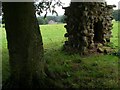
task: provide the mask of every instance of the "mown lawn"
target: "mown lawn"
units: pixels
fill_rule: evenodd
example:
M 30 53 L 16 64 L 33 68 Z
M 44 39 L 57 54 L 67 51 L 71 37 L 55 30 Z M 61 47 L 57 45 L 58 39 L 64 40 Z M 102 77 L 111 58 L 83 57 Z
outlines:
M 40 27 L 43 39 L 45 55 L 44 54 L 44 58 L 47 64 L 48 70 L 47 68 L 46 74 L 48 75 L 48 79 L 50 82 L 58 87 L 65 88 L 69 87 L 76 88 L 116 88 L 118 87 L 118 83 L 120 79 L 118 76 L 118 57 L 111 55 L 94 55 L 87 57 L 82 57 L 77 54 L 72 55 L 68 55 L 67 53 L 62 51 L 62 45 L 63 45 L 65 40 L 64 35 L 65 31 L 66 32 L 63 26 L 65 26 L 62 24 L 58 24 L 54 25 L 41 25 Z M 2 33 L 2 39 L 1 37 L 2 43 L 2 55 L 3 81 L 6 80 L 9 75 L 8 53 L 7 50 L 7 43 L 5 37 L 5 31 L 4 29 L 0 29 L 0 33 Z M 117 22 L 113 22 L 114 24 L 112 32 L 113 32 L 113 36 L 111 40 L 112 44 L 112 47 L 118 48 L 118 27 Z

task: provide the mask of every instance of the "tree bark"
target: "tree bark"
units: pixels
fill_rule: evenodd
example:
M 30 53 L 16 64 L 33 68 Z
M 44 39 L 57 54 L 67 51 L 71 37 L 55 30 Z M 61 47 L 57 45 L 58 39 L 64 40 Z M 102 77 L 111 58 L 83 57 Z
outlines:
M 5 2 L 7 3 L 3 3 L 3 9 L 5 22 L 5 26 L 7 38 L 8 43 L 9 57 L 10 70 L 11 76 L 9 84 L 6 84 L 9 86 L 4 86 L 3 84 L 3 89 L 10 88 L 27 88 L 31 89 L 33 88 L 37 88 L 42 87 L 39 85 L 42 85 L 42 79 L 44 79 L 44 69 L 43 52 L 43 48 L 42 37 L 40 32 L 38 23 L 36 18 L 35 11 L 34 3 L 32 2 L 10 2 Z

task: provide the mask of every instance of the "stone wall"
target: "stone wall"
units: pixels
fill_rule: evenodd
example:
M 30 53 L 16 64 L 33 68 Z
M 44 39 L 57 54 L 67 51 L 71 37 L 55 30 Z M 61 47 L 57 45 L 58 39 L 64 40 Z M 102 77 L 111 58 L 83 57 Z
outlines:
M 107 3 L 105 2 L 71 2 L 70 6 L 69 7 L 65 7 L 62 9 L 65 9 L 65 14 L 66 18 L 65 20 L 67 24 L 64 26 L 66 29 L 67 33 L 64 35 L 67 39 L 67 41 L 65 41 L 64 48 L 66 51 L 84 54 L 85 53 L 89 53 L 87 52 L 96 50 L 96 48 L 98 44 L 105 45 L 109 42 L 110 42 L 111 33 L 112 27 L 112 18 L 113 20 L 112 14 L 114 5 L 107 5 Z

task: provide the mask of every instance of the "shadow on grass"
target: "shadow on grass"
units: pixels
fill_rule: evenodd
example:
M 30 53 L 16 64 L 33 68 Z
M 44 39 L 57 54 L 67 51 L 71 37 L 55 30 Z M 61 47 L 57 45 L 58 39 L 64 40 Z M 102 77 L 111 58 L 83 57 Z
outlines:
M 60 47 L 56 48 L 55 46 L 55 48 L 45 49 L 45 51 L 44 58 L 46 62 L 45 69 L 46 77 L 44 82 L 47 88 L 85 88 L 117 88 L 118 86 L 118 79 L 120 80 L 118 76 L 118 57 L 110 55 L 94 55 L 87 57 L 81 57 L 78 54 L 70 55 L 65 52 L 64 53 Z M 7 50 L 4 50 L 3 53 L 3 63 L 2 61 L 3 67 L 3 82 L 8 78 L 9 74 L 8 54 Z
M 118 88 L 118 57 L 110 55 L 94 55 L 87 57 L 79 57 L 81 56 L 77 54 L 71 55 L 70 55 L 62 51 L 61 48 L 56 49 L 52 48 L 52 49 L 47 50 L 46 49 L 44 58 L 46 61 L 46 65 L 45 72 L 49 81 L 49 82 L 53 84 L 53 86 L 61 88 Z

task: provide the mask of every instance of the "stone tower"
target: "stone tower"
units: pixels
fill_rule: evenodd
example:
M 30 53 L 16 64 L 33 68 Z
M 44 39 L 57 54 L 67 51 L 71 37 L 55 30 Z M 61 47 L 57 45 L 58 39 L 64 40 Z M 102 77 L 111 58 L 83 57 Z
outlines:
M 110 41 L 112 26 L 113 25 L 112 22 L 113 16 L 112 18 L 113 7 L 115 7 L 115 5 L 107 5 L 107 3 L 103 0 L 101 1 L 103 2 L 71 2 L 70 6 L 69 7 L 65 7 L 62 9 L 65 9 L 65 14 L 64 14 L 66 17 L 65 22 L 66 20 L 66 25 L 64 26 L 66 29 L 67 33 L 64 35 L 67 39 L 67 41 L 65 41 L 64 48 L 65 50 L 70 52 L 83 54 L 85 53 L 96 52 L 98 48 L 97 46 L 101 45 L 104 46 L 108 43 L 110 42 Z

